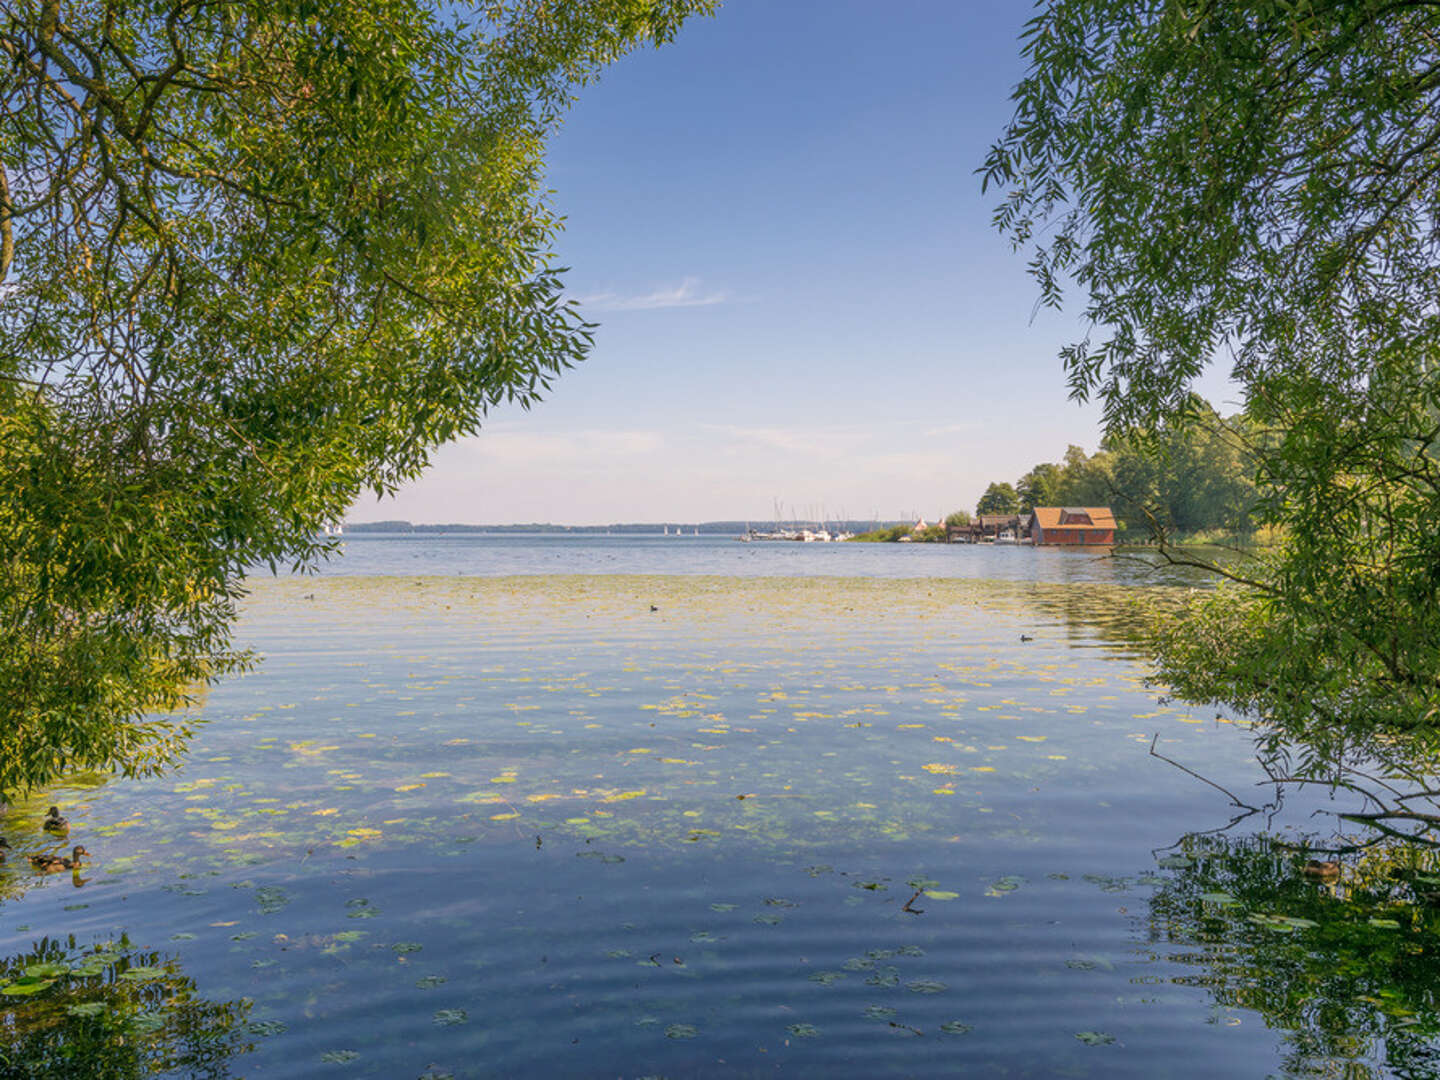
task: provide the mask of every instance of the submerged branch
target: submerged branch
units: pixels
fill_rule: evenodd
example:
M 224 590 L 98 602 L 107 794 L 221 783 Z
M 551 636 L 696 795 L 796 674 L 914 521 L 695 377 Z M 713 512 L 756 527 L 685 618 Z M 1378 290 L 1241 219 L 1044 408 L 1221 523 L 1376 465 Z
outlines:
M 1171 758 L 1159 753 L 1155 749 L 1159 734 L 1157 730 L 1152 740 L 1149 751 L 1150 755 L 1168 763 L 1200 781 L 1212 787 L 1226 795 L 1236 807 L 1255 813 L 1261 812 L 1260 809 L 1242 801 L 1233 793 L 1219 784 L 1203 776 Z

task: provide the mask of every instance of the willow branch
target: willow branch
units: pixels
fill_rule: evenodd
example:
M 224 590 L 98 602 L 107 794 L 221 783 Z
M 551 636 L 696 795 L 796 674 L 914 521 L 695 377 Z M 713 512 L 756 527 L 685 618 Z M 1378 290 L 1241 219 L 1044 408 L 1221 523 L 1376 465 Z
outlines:
M 0 161 L 0 284 L 6 280 L 14 256 L 13 217 L 13 208 L 7 170 Z

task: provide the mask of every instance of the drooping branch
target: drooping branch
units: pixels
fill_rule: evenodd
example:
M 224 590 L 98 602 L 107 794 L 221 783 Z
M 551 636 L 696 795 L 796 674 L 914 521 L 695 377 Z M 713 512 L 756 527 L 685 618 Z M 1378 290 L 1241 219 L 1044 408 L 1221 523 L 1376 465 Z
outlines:
M 14 257 L 13 207 L 7 170 L 3 162 L 0 162 L 0 286 L 6 281 Z

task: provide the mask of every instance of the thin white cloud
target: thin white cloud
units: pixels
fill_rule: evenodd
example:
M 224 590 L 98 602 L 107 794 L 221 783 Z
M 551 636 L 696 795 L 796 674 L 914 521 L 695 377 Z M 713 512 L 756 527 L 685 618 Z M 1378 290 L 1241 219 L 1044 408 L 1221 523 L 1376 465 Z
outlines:
M 649 293 L 635 296 L 625 296 L 612 292 L 604 292 L 575 298 L 584 307 L 599 311 L 655 310 L 661 309 L 711 306 L 725 302 L 729 295 L 721 291 L 702 291 L 698 277 L 687 276 L 676 286 L 669 288 L 661 288 Z
M 978 422 L 960 422 L 958 423 L 949 423 L 929 428 L 921 433 L 923 437 L 938 437 L 950 435 L 971 435 L 982 430 L 983 425 Z
M 604 463 L 636 458 L 648 458 L 660 452 L 665 444 L 660 432 L 645 430 L 576 430 L 564 433 L 508 429 L 497 426 L 483 432 L 480 436 L 462 441 L 459 446 L 476 463 L 530 469 L 588 469 Z
M 762 427 L 704 423 L 699 425 L 702 429 L 717 433 L 727 438 L 731 449 L 759 447 L 809 457 L 815 457 L 832 460 L 838 455 L 853 452 L 869 442 L 871 435 L 868 429 L 810 426 Z

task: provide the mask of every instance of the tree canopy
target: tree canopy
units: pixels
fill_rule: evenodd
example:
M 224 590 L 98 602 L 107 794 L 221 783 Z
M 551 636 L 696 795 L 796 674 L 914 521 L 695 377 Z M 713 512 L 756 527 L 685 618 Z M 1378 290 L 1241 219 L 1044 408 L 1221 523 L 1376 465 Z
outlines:
M 1111 436 L 1185 421 L 1196 376 L 1221 357 L 1243 389 L 1247 420 L 1256 434 L 1257 522 L 1278 527 L 1285 543 L 1243 574 L 1243 590 L 1199 605 L 1191 621 L 1158 638 L 1163 673 L 1187 693 L 1253 707 L 1270 721 L 1269 731 L 1316 739 L 1326 761 L 1344 750 L 1421 757 L 1440 746 L 1440 460 L 1440 356 L 1440 255 L 1434 231 L 1440 196 L 1440 7 L 1369 0 L 1184 4 L 1174 0 L 1050 0 L 1027 25 L 1022 45 L 1031 69 L 1015 91 L 1015 115 L 986 160 L 985 183 L 1005 191 L 995 222 L 1030 258 L 1043 303 L 1059 305 L 1068 287 L 1080 290 L 1091 333 L 1061 352 L 1076 397 L 1100 397 Z
M 1206 532 L 1235 538 L 1252 532 L 1250 518 L 1255 503 L 1253 434 L 1243 416 L 1222 418 L 1209 404 L 1198 399 L 1189 405 L 1184 422 L 1141 433 L 1107 437 L 1098 451 L 1088 456 L 1080 446 L 1069 445 L 1062 461 L 1036 464 L 1015 485 L 1022 514 L 1038 506 L 1111 506 L 1129 539 L 1182 536 L 1189 539 Z
M 976 515 L 1004 515 L 1017 513 L 1020 508 L 1020 500 L 1013 485 L 1006 482 L 992 482 L 979 499 L 976 509 Z
M 670 39 L 687 16 L 715 0 L 487 0 L 462 8 L 413 0 L 294 0 L 278 3 L 167 0 L 145 5 L 47 0 L 7 5 L 0 36 L 0 477 L 0 793 L 82 767 L 154 768 L 175 753 L 185 729 L 148 713 L 183 702 L 195 687 L 243 663 L 228 635 L 246 567 L 311 564 L 327 550 L 321 534 L 364 489 L 385 493 L 420 472 L 437 444 L 476 431 L 487 410 L 501 401 L 528 406 L 588 350 L 592 328 L 565 299 L 549 247 L 560 220 L 543 191 L 543 143 L 577 87 L 633 45 Z

